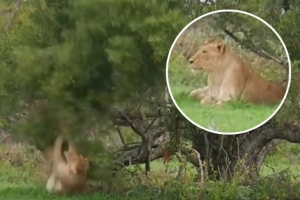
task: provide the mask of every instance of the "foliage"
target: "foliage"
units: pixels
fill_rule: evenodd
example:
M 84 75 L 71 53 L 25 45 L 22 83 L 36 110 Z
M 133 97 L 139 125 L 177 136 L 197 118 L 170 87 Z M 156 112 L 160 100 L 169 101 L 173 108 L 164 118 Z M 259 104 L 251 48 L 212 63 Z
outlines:
M 102 120 L 111 111 L 112 105 L 121 105 L 125 102 L 132 101 L 137 94 L 141 94 L 152 87 L 160 88 L 164 78 L 164 66 L 169 47 L 178 32 L 188 20 L 177 10 L 169 10 L 166 3 L 161 4 L 155 1 L 145 3 L 141 1 L 82 1 L 78 0 L 73 2 L 63 1 L 48 1 L 26 2 L 22 12 L 27 14 L 16 26 L 21 27 L 21 31 L 3 35 L 3 42 L 9 43 L 2 46 L 5 63 L 1 64 L 1 70 L 5 72 L 1 74 L 1 98 L 15 110 L 5 109 L 14 113 L 18 109 L 20 112 L 25 102 L 31 109 L 28 123 L 21 126 L 22 138 L 33 136 L 41 139 L 42 136 L 51 135 L 60 130 L 60 121 L 64 121 L 75 135 L 80 135 L 84 128 L 91 125 L 90 119 L 96 117 Z M 44 105 L 47 100 L 47 106 L 37 106 L 35 102 L 38 98 Z M 10 43 L 9 38 L 17 38 Z M 7 105 L 2 103 L 2 111 Z M 23 103 L 20 107 L 20 99 Z M 104 12 L 99 12 L 100 8 Z
M 266 177 L 262 177 L 250 186 L 243 184 L 247 179 L 242 175 L 230 182 L 223 182 L 207 181 L 202 185 L 191 182 L 188 176 L 193 174 L 191 170 L 187 167 L 181 181 L 176 180 L 173 176 L 168 175 L 162 175 L 164 170 L 159 165 L 150 177 L 146 179 L 141 173 L 134 173 L 143 181 L 149 184 L 147 188 L 138 181 L 134 182 L 130 192 L 117 194 L 106 194 L 101 192 L 91 195 L 85 196 L 77 196 L 72 198 L 77 199 L 122 199 L 147 199 L 155 197 L 161 199 L 196 199 L 200 198 L 205 200 L 218 199 L 252 199 L 256 200 L 267 199 L 295 199 L 299 198 L 299 192 L 297 188 L 299 185 L 299 180 L 294 179 L 290 171 L 286 170 L 278 174 Z M 0 171 L 6 175 L 1 177 L 0 190 L 0 194 L 8 199 L 15 199 L 19 197 L 25 198 L 47 199 L 51 198 L 56 199 L 66 199 L 66 197 L 58 197 L 48 194 L 41 186 L 34 186 L 35 184 L 45 180 L 44 174 L 38 168 L 33 167 L 40 164 L 41 158 L 31 147 L 26 147 L 22 146 L 11 149 L 10 153 L 14 153 L 13 159 L 8 159 L 5 157 L 7 150 L 0 149 L 1 162 L 0 163 Z M 127 185 L 133 183 L 128 181 L 125 175 L 118 181 L 126 181 Z M 280 156 L 280 153 L 274 153 L 273 157 Z M 273 159 L 273 163 L 279 160 Z M 168 180 L 165 181 L 166 176 L 168 176 Z M 149 185 L 150 180 L 152 181 Z
M 166 1 L 116 0 L 92 0 L 88 1 L 78 0 L 37 0 L 33 1 L 24 1 L 15 18 L 10 18 L 8 15 L 0 19 L 1 28 L 5 26 L 7 18 L 14 21 L 13 26 L 7 31 L 0 31 L 0 100 L 1 129 L 5 129 L 21 140 L 31 143 L 40 149 L 54 140 L 53 136 L 64 131 L 83 144 L 87 139 L 94 138 L 85 136 L 96 129 L 102 140 L 108 131 L 104 128 L 114 129 L 113 121 L 120 110 L 127 111 L 137 107 L 142 103 L 148 102 L 147 95 L 163 100 L 165 63 L 169 49 L 177 34 L 189 21 L 209 11 L 225 8 L 241 9 L 257 14 L 274 26 L 282 36 L 291 54 L 294 69 L 299 69 L 299 64 L 297 50 L 299 43 L 296 36 L 290 37 L 291 29 L 297 33 L 297 23 L 298 9 L 296 4 L 286 15 L 280 16 L 281 1 L 268 0 L 232 1 L 226 0 L 216 4 L 202 5 L 195 1 L 170 0 Z M 165 110 L 167 113 L 162 124 L 171 134 L 171 143 L 169 147 L 173 152 L 179 149 L 187 139 L 193 142 L 193 147 L 200 152 L 203 160 L 211 160 L 214 169 L 226 166 L 225 155 L 220 150 L 220 143 L 223 142 L 223 137 L 206 133 L 186 121 L 172 105 Z M 269 190 L 266 185 L 273 182 L 263 181 L 249 188 L 241 186 L 241 182 L 209 182 L 201 191 L 204 199 L 233 199 L 242 198 L 265 199 L 273 194 L 275 198 L 287 198 L 290 187 L 283 187 L 279 184 Z M 174 199 L 179 196 L 189 198 L 199 191 L 199 186 L 189 179 L 188 184 L 173 183 L 161 193 Z M 94 161 L 105 162 L 114 152 L 105 158 L 99 140 L 94 140 L 86 145 L 82 145 L 82 149 L 89 152 Z M 298 107 L 295 86 L 289 100 L 292 104 L 286 104 L 295 115 L 283 111 L 283 120 L 288 118 L 297 119 Z M 230 154 L 231 163 L 235 163 L 236 144 L 234 137 L 224 137 L 224 147 Z M 12 187 L 1 191 L 9 195 L 27 195 L 29 190 Z M 10 1 L 0 1 L 1 9 L 13 10 L 14 4 Z M 253 32 L 263 35 L 267 33 L 265 29 L 257 26 L 246 34 L 251 36 Z M 211 158 L 205 157 L 206 143 L 208 139 Z M 38 188 L 31 195 L 36 196 L 47 196 Z M 260 48 L 266 47 L 258 36 L 255 42 Z M 159 106 L 147 105 L 147 111 L 157 110 Z M 284 176 L 284 183 L 293 185 L 289 176 Z M 151 187 L 150 196 L 160 193 Z M 252 138 L 245 135 L 245 139 L 238 142 L 246 142 Z M 252 44 L 251 38 L 246 38 L 248 44 Z M 9 163 L 5 163 L 4 168 L 8 169 Z M 230 31 L 239 29 L 239 25 Z M 105 174 L 107 171 L 97 170 Z M 270 139 L 262 138 L 263 142 Z M 18 168 L 19 172 L 24 168 Z M 232 24 L 238 23 L 234 20 Z
M 299 7 L 295 7 L 292 11 L 287 13 L 280 21 L 281 22 L 277 25 L 278 27 L 278 31 L 285 42 L 285 43 L 288 48 L 289 53 L 292 61 L 296 60 L 300 60 L 299 53 L 298 45 L 297 44 L 300 38 L 299 39 L 300 32 L 299 34 L 300 28 L 299 30 L 300 25 L 298 20 L 296 20 L 298 16 L 299 18 L 300 13 L 300 9 Z

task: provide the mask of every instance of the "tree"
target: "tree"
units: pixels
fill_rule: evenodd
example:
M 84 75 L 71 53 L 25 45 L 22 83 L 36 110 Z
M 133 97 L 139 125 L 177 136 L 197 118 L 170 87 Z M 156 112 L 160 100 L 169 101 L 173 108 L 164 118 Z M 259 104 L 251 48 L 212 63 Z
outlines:
M 201 156 L 201 160 L 212 165 L 206 170 L 209 177 L 220 179 L 220 178 L 231 179 L 236 171 L 242 168 L 243 171 L 247 171 L 254 179 L 259 175 L 260 169 L 265 156 L 283 140 L 286 140 L 290 142 L 299 143 L 299 131 L 297 114 L 299 109 L 298 106 L 298 98 L 297 90 L 298 86 L 294 77 L 292 80 L 292 85 L 287 99 L 281 111 L 277 114 L 275 118 L 271 120 L 260 128 L 245 134 L 233 136 L 225 136 L 213 135 L 206 132 L 195 129 L 190 132 L 193 143 L 193 148 L 197 150 Z M 222 31 L 232 39 L 249 49 L 255 53 L 281 64 L 286 67 L 286 64 L 281 57 L 275 56 L 282 53 L 276 53 L 265 44 L 256 36 L 260 34 L 269 34 L 259 26 L 254 26 L 253 21 L 250 30 L 248 24 L 250 23 L 246 18 L 235 16 L 227 16 L 221 15 L 214 15 L 211 20 L 214 20 L 217 28 Z M 270 2 L 265 1 L 258 4 L 250 4 L 237 3 L 237 7 L 244 8 L 248 11 L 256 14 L 272 24 L 282 36 L 288 49 L 294 51 L 294 45 L 299 41 L 288 36 L 291 30 L 298 31 L 297 24 L 294 20 L 298 10 L 296 6 L 284 16 L 280 18 L 280 13 L 269 12 L 271 9 L 267 7 Z M 295 75 L 298 70 L 298 62 L 295 54 L 290 53 L 291 60 L 293 61 L 292 68 Z M 189 160 L 198 167 L 200 166 L 196 156 L 188 156 Z M 229 5 L 222 4 L 216 5 L 223 8 Z M 235 8 L 233 1 L 229 8 Z M 215 171 L 220 172 L 215 176 Z M 257 38 L 259 42 L 254 42 Z M 293 23 L 293 27 L 289 26 Z M 182 151 L 187 154 L 187 151 Z
M 277 117 L 258 129 L 246 134 L 233 136 L 215 135 L 195 128 L 181 116 L 165 95 L 165 63 L 170 46 L 178 33 L 190 20 L 209 11 L 221 8 L 243 8 L 258 15 L 271 22 L 283 37 L 291 54 L 294 69 L 298 67 L 297 49 L 298 43 L 289 37 L 290 29 L 298 30 L 296 16 L 300 13 L 296 6 L 281 18 L 279 12 L 272 12 L 266 1 L 253 1 L 245 3 L 238 1 L 215 2 L 209 5 L 197 4 L 192 1 L 151 1 L 131 0 L 49 1 L 24 1 L 9 30 L 0 34 L 1 70 L 0 87 L 2 127 L 11 132 L 14 138 L 35 144 L 41 150 L 52 142 L 57 133 L 65 131 L 79 142 L 90 144 L 82 150 L 90 151 L 101 146 L 100 141 L 87 141 L 91 136 L 91 130 L 97 129 L 97 125 L 111 130 L 116 126 L 128 127 L 136 134 L 135 143 L 124 144 L 119 150 L 114 163 L 119 166 L 128 166 L 134 164 L 146 163 L 147 172 L 151 161 L 164 156 L 166 160 L 176 151 L 180 151 L 201 171 L 201 162 L 207 162 L 207 179 L 232 178 L 240 165 L 252 175 L 256 177 L 265 155 L 278 143 L 277 139 L 299 142 L 299 130 L 297 114 L 298 110 L 297 102 L 298 96 L 293 89 L 284 108 Z M 250 33 L 244 32 L 245 37 L 241 43 L 255 50 L 267 47 L 264 51 L 274 51 L 263 44 L 253 44 L 249 37 Z M 194 147 L 200 154 L 199 160 L 192 149 L 182 145 L 187 140 L 192 142 Z M 236 31 L 221 27 L 229 36 L 234 38 Z M 238 25 L 236 20 L 225 19 L 243 32 L 243 27 Z M 124 133 L 118 129 L 122 142 Z M 97 131 L 101 138 L 105 136 L 103 132 Z M 285 114 L 292 109 L 295 115 Z M 269 56 L 270 59 L 275 59 L 280 62 L 280 58 Z M 256 154 L 246 154 L 253 151 Z M 219 175 L 214 175 L 217 170 Z
M 22 29 L 18 32 L 10 31 L 11 35 L 3 35 L 4 40 L 13 36 L 13 41 L 9 44 L 12 50 L 6 47 L 5 51 L 9 56 L 16 55 L 9 63 L 4 63 L 0 66 L 4 72 L 2 79 L 1 91 L 3 100 L 2 109 L 3 116 L 9 116 L 9 121 L 16 138 L 30 142 L 35 145 L 41 150 L 52 142 L 57 132 L 66 131 L 79 140 L 86 137 L 85 130 L 90 130 L 101 122 L 102 126 L 109 126 L 109 121 L 117 116 L 124 118 L 124 114 L 119 113 L 139 104 L 148 104 L 141 109 L 153 109 L 153 102 L 149 102 L 148 96 L 154 96 L 161 99 L 164 92 L 164 67 L 169 47 L 179 30 L 187 23 L 187 19 L 181 14 L 180 10 L 168 10 L 168 4 L 154 1 L 145 3 L 141 1 L 84 1 L 78 0 L 73 2 L 63 1 L 41 1 L 24 3 L 22 12 L 27 14 L 25 19 L 19 19 L 21 24 L 14 24 Z M 21 116 L 15 113 L 24 113 Z M 98 12 L 100 8 L 104 12 Z

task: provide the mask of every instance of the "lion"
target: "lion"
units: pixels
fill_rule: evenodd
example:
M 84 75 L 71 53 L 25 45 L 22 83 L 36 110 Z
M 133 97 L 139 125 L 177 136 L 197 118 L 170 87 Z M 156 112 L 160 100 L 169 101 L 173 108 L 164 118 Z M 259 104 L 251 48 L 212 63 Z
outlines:
M 87 178 L 87 171 L 89 168 L 89 159 L 84 157 L 81 155 L 76 153 L 75 149 L 72 143 L 69 142 L 69 150 L 62 153 L 63 138 L 61 135 L 56 138 L 53 148 L 48 148 L 44 153 L 45 157 L 51 161 L 51 174 L 47 182 L 46 188 L 49 192 L 53 192 L 59 194 L 73 194 L 83 192 L 87 189 L 87 184 L 86 186 Z
M 286 90 L 286 84 L 280 84 L 269 81 L 252 71 L 247 63 L 227 46 L 223 40 L 217 39 L 210 39 L 205 42 L 189 60 L 189 62 L 193 71 L 202 70 L 208 71 L 207 86 L 194 90 L 190 94 L 190 96 L 200 100 L 200 104 L 215 104 L 220 105 L 231 100 L 241 100 L 247 103 L 256 104 L 275 104 L 280 102 L 284 97 Z

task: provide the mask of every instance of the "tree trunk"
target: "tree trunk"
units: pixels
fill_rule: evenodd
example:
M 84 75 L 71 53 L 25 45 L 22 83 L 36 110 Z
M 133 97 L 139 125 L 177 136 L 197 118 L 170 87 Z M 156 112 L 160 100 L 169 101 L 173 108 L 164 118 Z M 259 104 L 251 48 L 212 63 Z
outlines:
M 248 174 L 250 178 L 256 179 L 259 174 L 265 155 L 284 139 L 289 141 L 298 143 L 300 140 L 299 127 L 292 124 L 284 123 L 286 124 L 277 124 L 275 120 L 271 120 L 261 127 L 255 130 L 245 134 L 235 135 L 230 135 L 226 136 L 207 133 L 204 131 L 194 132 L 193 137 L 193 148 L 200 153 L 202 161 L 208 163 L 204 166 L 210 166 L 205 169 L 209 179 L 214 179 L 218 180 L 222 179 L 231 180 L 237 172 L 243 172 Z M 189 161 L 199 168 L 199 165 L 193 157 Z

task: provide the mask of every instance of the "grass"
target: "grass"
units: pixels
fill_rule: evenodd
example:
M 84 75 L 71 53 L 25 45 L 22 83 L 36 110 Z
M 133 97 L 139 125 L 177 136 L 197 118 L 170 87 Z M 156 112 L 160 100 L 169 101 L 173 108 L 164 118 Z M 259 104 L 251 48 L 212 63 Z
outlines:
M 44 187 L 40 187 L 29 185 L 5 184 L 1 183 L 3 184 L 0 184 L 0 199 L 11 200 L 16 200 L 20 199 L 25 200 L 34 200 L 32 199 L 42 200 L 46 199 L 61 200 L 70 199 L 70 197 L 64 196 L 62 196 L 52 195 L 45 191 Z M 111 195 L 100 193 L 95 193 L 91 195 L 77 195 L 73 197 L 72 198 L 72 199 L 77 200 L 82 200 L 86 199 L 95 200 L 125 200 L 134 199 L 138 200 L 149 199 L 143 195 L 115 195 L 111 194 Z
M 263 122 L 272 115 L 279 105 L 250 105 L 240 102 L 233 102 L 217 107 L 206 105 L 200 105 L 198 101 L 190 97 L 189 96 L 190 92 L 206 85 L 206 74 L 202 73 L 192 74 L 187 63 L 179 59 L 171 60 L 169 64 L 168 74 L 170 90 L 178 106 L 185 115 L 191 120 L 202 127 L 212 130 L 213 129 L 225 133 L 244 131 L 255 127 Z
M 205 194 L 202 200 L 227 199 L 260 199 L 258 200 L 270 199 L 270 196 L 275 195 L 274 199 L 285 199 L 286 193 L 293 192 L 296 196 L 299 192 L 298 179 L 300 168 L 298 164 L 300 160 L 300 146 L 296 144 L 292 144 L 284 142 L 266 157 L 262 171 L 261 170 L 262 177 L 278 173 L 284 170 L 288 169 L 293 176 L 298 178 L 292 182 L 288 178 L 281 177 L 278 179 L 259 182 L 259 184 L 248 188 L 234 182 L 226 184 L 219 182 L 206 182 L 204 187 L 196 186 L 192 186 L 192 178 L 196 171 L 191 165 L 187 164 L 184 181 L 178 182 L 174 182 L 170 185 L 163 185 L 164 182 L 173 180 L 177 173 L 179 166 L 175 158 L 169 164 L 170 166 L 167 174 L 165 174 L 165 167 L 162 162 L 162 160 L 158 160 L 151 163 L 151 172 L 150 177 L 152 182 L 149 184 L 156 187 L 143 188 L 135 185 L 130 191 L 120 195 L 115 192 L 111 194 L 105 194 L 100 192 L 86 195 L 77 195 L 73 197 L 59 196 L 50 194 L 44 189 L 45 179 L 41 168 L 30 164 L 35 163 L 38 158 L 28 153 L 21 155 L 25 165 L 19 166 L 10 165 L 5 159 L 0 160 L 0 170 L 2 173 L 0 177 L 0 200 L 19 200 L 17 199 L 28 200 L 35 199 L 40 200 L 44 199 L 63 200 L 71 199 L 78 200 L 96 199 L 99 200 L 105 199 L 112 200 L 121 200 L 137 199 L 141 200 L 156 199 L 168 200 L 181 199 L 199 199 L 199 193 Z M 145 166 L 137 166 L 135 168 L 140 168 L 142 174 Z M 27 159 L 27 156 L 33 159 Z M 22 153 L 25 150 L 21 149 Z
M 286 142 L 283 142 L 282 144 L 277 147 L 276 151 L 271 154 L 266 156 L 261 173 L 264 176 L 272 175 L 273 174 L 278 173 L 283 170 L 288 170 L 292 173 L 294 178 L 298 180 L 300 180 L 300 164 L 299 166 L 300 160 L 300 145 L 298 144 L 294 144 Z
M 237 132 L 249 129 L 254 127 L 258 125 L 267 119 L 274 112 L 278 105 L 273 106 L 257 105 L 247 105 L 241 102 L 233 102 L 221 107 L 214 107 L 207 105 L 200 105 L 198 101 L 193 99 L 188 96 L 189 92 L 193 90 L 192 88 L 173 84 L 171 88 L 171 91 L 176 102 L 178 106 L 186 116 L 188 116 L 192 121 L 201 126 L 205 128 L 211 129 L 211 127 L 221 132 Z

